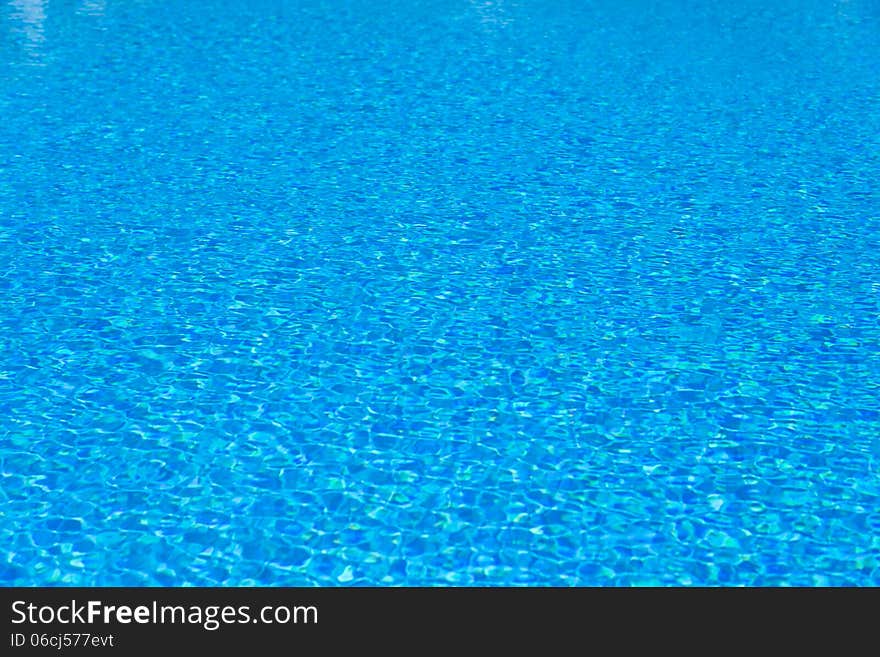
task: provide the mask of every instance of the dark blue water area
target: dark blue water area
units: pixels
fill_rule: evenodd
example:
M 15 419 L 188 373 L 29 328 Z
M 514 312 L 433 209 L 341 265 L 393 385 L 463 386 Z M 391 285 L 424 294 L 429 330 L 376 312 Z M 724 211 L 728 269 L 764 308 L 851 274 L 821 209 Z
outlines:
M 876 0 L 434 1 L 13 0 L 0 8 L 0 584 L 14 585 L 880 585 L 880 4 Z

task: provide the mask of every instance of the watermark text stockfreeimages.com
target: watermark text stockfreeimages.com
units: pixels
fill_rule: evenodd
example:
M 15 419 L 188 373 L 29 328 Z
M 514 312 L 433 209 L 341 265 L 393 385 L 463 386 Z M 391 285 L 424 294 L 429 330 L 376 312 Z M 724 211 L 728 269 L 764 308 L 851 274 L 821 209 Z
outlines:
M 48 624 L 120 625 L 137 624 L 183 624 L 199 625 L 209 631 L 217 630 L 224 625 L 239 624 L 318 624 L 318 608 L 313 605 L 269 605 L 254 609 L 249 605 L 166 605 L 154 600 L 150 603 L 132 606 L 107 604 L 99 600 L 78 601 L 74 599 L 67 603 L 56 605 L 38 605 L 22 600 L 12 602 L 12 625 L 25 624 L 37 625 Z

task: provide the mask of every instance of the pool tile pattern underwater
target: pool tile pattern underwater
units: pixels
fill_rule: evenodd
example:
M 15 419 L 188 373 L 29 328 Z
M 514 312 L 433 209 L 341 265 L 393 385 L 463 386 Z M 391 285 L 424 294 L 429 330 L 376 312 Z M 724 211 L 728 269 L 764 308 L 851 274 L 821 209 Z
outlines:
M 0 11 L 0 583 L 61 585 L 880 584 L 880 93 L 880 5 L 869 0 L 594 2 L 506 0 L 236 2 L 12 0 Z

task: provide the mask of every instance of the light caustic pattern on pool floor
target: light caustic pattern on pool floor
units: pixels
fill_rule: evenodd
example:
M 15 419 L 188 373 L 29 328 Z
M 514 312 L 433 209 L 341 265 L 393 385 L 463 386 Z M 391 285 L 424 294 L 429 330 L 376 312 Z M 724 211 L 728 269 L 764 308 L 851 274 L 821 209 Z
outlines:
M 162 585 L 707 584 L 880 584 L 880 109 L 880 10 L 871 0 L 744 2 L 394 1 L 208 2 L 14 0 L 0 7 L 0 578 L 3 584 Z

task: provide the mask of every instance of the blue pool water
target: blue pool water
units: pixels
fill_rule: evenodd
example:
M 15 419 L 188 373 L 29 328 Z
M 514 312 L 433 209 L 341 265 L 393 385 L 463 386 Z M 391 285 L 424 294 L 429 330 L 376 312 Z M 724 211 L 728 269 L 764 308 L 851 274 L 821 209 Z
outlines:
M 0 583 L 50 585 L 880 585 L 880 4 L 875 0 L 492 0 L 3 0 L 0 20 Z

